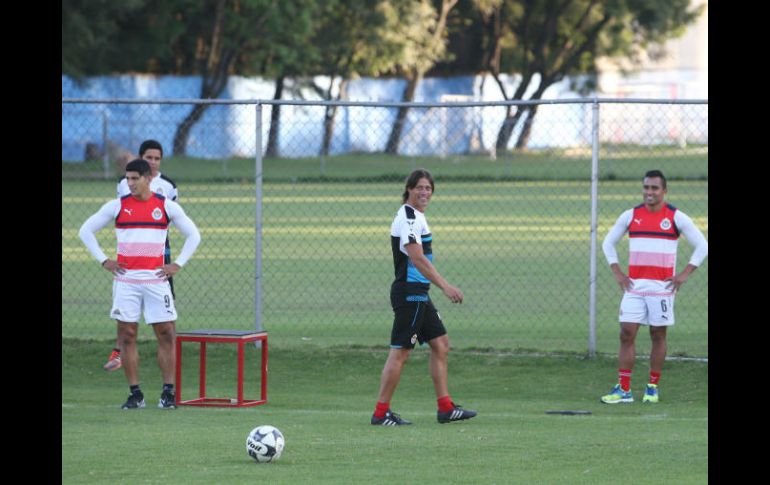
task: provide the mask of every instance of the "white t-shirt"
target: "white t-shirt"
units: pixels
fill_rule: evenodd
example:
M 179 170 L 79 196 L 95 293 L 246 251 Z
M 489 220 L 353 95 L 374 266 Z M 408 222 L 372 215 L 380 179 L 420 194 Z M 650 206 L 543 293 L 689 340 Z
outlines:
M 404 204 L 398 211 L 391 226 L 391 240 L 394 262 L 396 280 L 400 282 L 430 284 L 429 280 L 422 275 L 409 258 L 405 246 L 412 243 L 420 244 L 423 248 L 423 253 L 432 263 L 433 259 L 432 248 L 432 235 L 424 214 L 408 204 Z
M 170 179 L 161 173 L 160 172 L 150 181 L 150 191 L 160 194 L 173 201 L 177 201 L 178 197 L 178 190 L 176 184 Z M 117 185 L 117 197 L 120 198 L 131 194 L 127 184 L 127 180 L 124 176 Z

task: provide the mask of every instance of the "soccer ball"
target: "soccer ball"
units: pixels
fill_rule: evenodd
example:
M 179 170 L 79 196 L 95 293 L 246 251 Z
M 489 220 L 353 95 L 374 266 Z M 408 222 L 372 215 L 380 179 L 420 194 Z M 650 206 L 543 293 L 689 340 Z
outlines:
M 248 435 L 246 441 L 246 449 L 249 455 L 258 463 L 266 463 L 279 459 L 284 448 L 285 442 L 284 436 L 277 428 L 267 425 L 255 427 Z

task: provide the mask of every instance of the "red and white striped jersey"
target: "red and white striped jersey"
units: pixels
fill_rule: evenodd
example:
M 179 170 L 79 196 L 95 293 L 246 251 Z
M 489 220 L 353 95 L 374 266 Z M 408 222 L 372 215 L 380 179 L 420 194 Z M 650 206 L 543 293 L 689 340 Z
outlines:
M 169 224 L 173 224 L 185 238 L 184 244 L 174 263 L 183 267 L 193 254 L 200 242 L 200 234 L 194 223 L 177 203 L 159 194 L 154 194 L 146 201 L 141 201 L 130 195 L 107 202 L 81 225 L 79 236 L 95 259 L 102 263 L 108 258 L 99 246 L 95 233 L 114 220 L 117 240 L 117 260 L 126 271 L 115 275 L 115 280 L 134 283 L 162 283 L 166 281 L 156 275 L 157 269 L 164 265 L 164 252 Z
M 656 212 L 650 212 L 644 204 L 633 208 L 632 219 L 628 227 L 629 243 L 629 261 L 628 276 L 633 279 L 639 279 L 664 280 L 673 276 L 675 272 L 679 233 L 674 220 L 677 209 L 669 204 L 665 204 L 662 209 Z
M 169 222 L 169 218 L 165 210 L 165 197 L 154 193 L 148 200 L 143 201 L 129 195 L 120 199 L 121 207 L 115 222 L 117 241 L 117 260 L 125 270 L 153 270 L 164 264 L 164 254 Z
M 658 291 L 667 286 L 663 281 L 675 275 L 679 236 L 684 235 L 688 242 L 695 248 L 688 263 L 698 267 L 708 254 L 708 244 L 702 232 L 696 227 L 691 218 L 670 204 L 666 204 L 657 212 L 650 211 L 642 204 L 623 212 L 603 241 L 602 248 L 609 264 L 618 263 L 618 256 L 615 247 L 625 233 L 629 233 L 629 254 L 628 277 L 635 281 L 633 292 Z

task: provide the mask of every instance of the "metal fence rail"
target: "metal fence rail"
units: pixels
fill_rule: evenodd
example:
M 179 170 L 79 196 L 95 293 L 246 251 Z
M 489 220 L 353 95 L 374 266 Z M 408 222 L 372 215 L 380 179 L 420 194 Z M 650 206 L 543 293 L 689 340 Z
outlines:
M 274 341 L 287 345 L 387 345 L 392 317 L 387 293 L 393 276 L 388 230 L 400 202 L 404 179 L 412 168 L 427 167 L 436 178 L 436 192 L 427 214 L 435 239 L 435 263 L 440 272 L 467 295 L 464 305 L 451 305 L 434 289 L 434 297 L 455 347 L 511 350 L 615 352 L 617 345 L 617 311 L 620 297 L 599 245 L 620 212 L 641 202 L 641 178 L 646 170 L 661 169 L 669 178 L 668 201 L 690 215 L 708 236 L 708 101 L 630 100 L 575 100 L 534 103 L 411 103 L 397 146 L 387 146 L 401 103 L 187 100 L 62 100 L 62 337 L 114 339 L 115 327 L 109 316 L 111 277 L 98 266 L 76 236 L 80 224 L 112 196 L 123 167 L 146 138 L 158 139 L 166 149 L 160 171 L 178 183 L 180 204 L 201 229 L 202 241 L 196 254 L 175 280 L 180 329 L 265 327 Z M 669 354 L 708 356 L 708 262 L 686 283 L 677 299 L 677 324 L 669 338 Z M 529 129 L 521 119 L 502 150 L 495 148 L 510 105 L 513 112 L 537 106 L 537 114 Z M 196 105 L 207 107 L 180 143 L 179 126 Z M 114 230 L 109 226 L 97 234 L 105 252 L 115 251 Z M 677 267 L 684 268 L 692 249 L 682 240 Z M 183 238 L 171 229 L 172 254 L 178 254 Z M 627 242 L 618 247 L 622 262 L 627 261 Z M 150 332 L 140 330 L 140 337 L 151 338 Z M 639 352 L 649 344 L 640 338 Z M 272 115 L 280 107 L 279 121 Z

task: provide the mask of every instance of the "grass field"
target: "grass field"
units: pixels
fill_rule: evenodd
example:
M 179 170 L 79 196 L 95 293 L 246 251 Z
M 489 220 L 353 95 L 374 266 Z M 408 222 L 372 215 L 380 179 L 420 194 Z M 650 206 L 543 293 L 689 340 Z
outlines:
M 464 305 L 450 305 L 440 293 L 433 295 L 456 347 L 578 352 L 587 350 L 590 231 L 590 187 L 587 181 L 443 182 L 439 181 L 428 215 L 435 238 L 436 265 L 445 277 L 465 291 Z M 264 326 L 285 345 L 379 345 L 388 339 L 391 317 L 388 292 L 393 273 L 387 229 L 400 202 L 400 183 L 280 183 L 264 185 L 263 302 Z M 180 328 L 253 328 L 255 275 L 254 242 L 254 185 L 235 183 L 192 183 L 181 186 L 181 204 L 201 229 L 203 243 L 176 281 Z M 110 340 L 115 326 L 107 317 L 110 303 L 110 275 L 98 268 L 76 235 L 79 225 L 113 194 L 112 182 L 62 182 L 62 336 Z M 677 325 L 670 334 L 670 354 L 705 356 L 708 351 L 708 262 L 686 283 L 677 300 Z M 599 248 L 597 291 L 597 350 L 614 354 L 617 343 L 617 310 L 620 294 Z M 638 181 L 603 181 L 600 190 L 599 244 L 619 213 L 640 201 Z M 708 236 L 708 181 L 679 181 L 672 183 L 668 200 L 685 210 Z M 107 227 L 98 234 L 105 250 L 114 248 L 114 231 Z M 692 249 L 684 240 L 680 245 L 679 267 L 685 266 Z M 179 249 L 182 238 L 172 229 L 172 247 Z M 640 338 L 640 353 L 649 350 L 648 338 Z M 627 257 L 626 241 L 618 247 L 621 258 Z M 152 338 L 151 332 L 140 331 L 140 337 Z
M 449 155 L 445 158 L 421 156 L 414 157 L 380 154 L 351 154 L 328 157 L 284 158 L 266 158 L 263 162 L 263 178 L 268 182 L 318 181 L 383 180 L 401 182 L 410 171 L 419 167 L 427 168 L 436 176 L 446 180 L 507 180 L 589 180 L 591 171 L 591 147 L 570 150 L 556 149 L 509 153 L 492 159 L 487 155 Z M 708 180 L 708 147 L 695 145 L 684 148 L 673 146 L 656 147 L 628 145 L 602 145 L 599 177 L 608 180 L 637 180 L 642 173 L 652 167 L 662 170 L 669 179 Z M 169 174 L 178 182 L 255 180 L 255 161 L 252 157 L 216 160 L 182 157 L 171 157 L 163 160 L 163 172 Z M 62 179 L 96 179 L 104 177 L 104 165 L 100 160 L 81 163 L 62 163 Z M 116 164 L 107 164 L 111 179 L 119 177 Z
M 101 180 L 101 163 L 62 163 L 62 483 L 352 483 L 545 483 L 708 483 L 708 362 L 673 359 L 665 363 L 659 405 L 642 405 L 641 398 L 647 371 L 648 337 L 640 333 L 632 388 L 638 401 L 628 405 L 604 406 L 598 400 L 616 380 L 618 290 L 599 248 L 597 270 L 597 358 L 587 359 L 590 231 L 590 163 L 585 153 L 526 153 L 492 160 L 487 157 L 410 158 L 373 155 L 265 161 L 263 249 L 263 316 L 270 343 L 268 404 L 253 408 L 233 409 L 184 407 L 172 412 L 156 409 L 161 384 L 151 329 L 140 327 L 141 380 L 148 409 L 120 411 L 128 392 L 124 375 L 100 370 L 115 335 L 114 322 L 108 319 L 111 276 L 99 268 L 77 237 L 78 226 L 114 194 L 116 180 Z M 438 185 L 427 215 L 434 235 L 435 263 L 443 275 L 466 293 L 464 305 L 451 305 L 434 289 L 434 298 L 450 334 L 449 387 L 454 400 L 480 413 L 471 421 L 441 425 L 436 423 L 434 391 L 428 373 L 428 349 L 414 350 L 391 405 L 415 425 L 394 429 L 369 426 L 393 318 L 387 294 L 393 273 L 388 229 L 400 202 L 404 175 L 419 165 L 431 169 Z M 213 161 L 169 158 L 162 169 L 180 183 L 180 203 L 201 229 L 203 243 L 176 280 L 179 328 L 253 328 L 255 308 L 255 195 L 253 159 Z M 599 244 L 619 214 L 641 201 L 640 173 L 659 167 L 671 178 L 667 200 L 691 215 L 708 238 L 708 148 L 607 147 L 603 150 L 599 194 Z M 677 324 L 669 333 L 669 356 L 708 356 L 708 259 L 681 290 L 676 303 Z M 250 429 L 262 424 L 278 426 L 288 441 L 281 460 L 260 466 L 245 454 L 245 438 Z M 208 396 L 235 396 L 235 346 L 209 345 Z M 197 348 L 184 346 L 184 399 L 196 394 Z M 114 231 L 108 227 L 98 234 L 104 250 L 115 248 Z M 554 409 L 590 410 L 590 416 L 546 415 Z M 683 240 L 677 266 L 684 267 L 692 250 Z M 252 372 L 245 397 L 257 396 L 258 383 Z M 171 230 L 172 251 L 178 255 L 182 236 Z M 256 369 L 258 352 L 248 352 L 247 368 Z M 626 241 L 618 247 L 622 262 L 627 256 Z
M 458 351 L 450 354 L 450 391 L 457 402 L 480 413 L 474 420 L 443 425 L 436 423 L 433 390 L 427 370 L 427 350 L 416 350 L 406 366 L 392 408 L 415 423 L 410 427 L 386 428 L 369 425 L 386 350 L 354 350 L 343 348 L 290 348 L 271 344 L 268 404 L 259 407 L 236 409 L 183 407 L 172 412 L 156 409 L 161 383 L 154 357 L 155 343 L 140 344 L 142 382 L 148 408 L 123 412 L 119 407 L 128 393 L 122 372 L 106 373 L 100 369 L 107 350 L 102 342 L 65 340 L 62 347 L 62 483 L 304 483 L 499 483 L 665 483 L 700 484 L 708 482 L 708 364 L 693 362 L 667 362 L 661 382 L 661 403 L 654 405 L 640 403 L 647 365 L 639 361 L 632 386 L 638 402 L 611 406 L 598 403 L 598 397 L 608 391 L 615 378 L 615 360 L 602 358 L 587 360 L 573 356 L 539 357 Z M 252 428 L 262 424 L 273 424 L 285 434 L 287 445 L 281 460 L 267 465 L 256 464 L 245 453 L 245 437 Z M 209 346 L 209 395 L 234 396 L 235 346 Z M 193 376 L 197 360 L 192 346 L 185 347 L 184 376 Z M 591 410 L 590 416 L 545 415 L 545 410 Z M 251 377 L 245 392 L 257 393 L 257 377 Z M 197 392 L 186 377 L 185 398 Z M 259 352 L 246 352 L 254 360 Z

